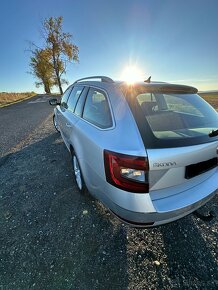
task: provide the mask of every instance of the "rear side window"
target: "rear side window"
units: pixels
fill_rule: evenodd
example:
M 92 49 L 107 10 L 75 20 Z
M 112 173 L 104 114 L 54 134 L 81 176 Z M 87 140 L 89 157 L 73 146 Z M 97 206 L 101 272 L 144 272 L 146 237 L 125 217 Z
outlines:
M 64 93 L 61 99 L 61 106 L 65 108 L 67 108 L 67 101 L 70 93 L 72 89 L 72 87 L 69 87 Z
M 112 121 L 111 114 L 108 102 L 105 94 L 103 91 L 92 88 L 90 88 L 86 100 L 84 107 L 83 116 L 84 119 L 97 126 L 103 129 L 108 128 L 112 126 Z
M 67 104 L 68 110 L 72 111 L 73 113 L 75 109 L 75 107 L 80 96 L 82 92 L 84 87 L 78 86 L 80 87 L 76 86 L 72 89 L 72 90 L 69 97 Z

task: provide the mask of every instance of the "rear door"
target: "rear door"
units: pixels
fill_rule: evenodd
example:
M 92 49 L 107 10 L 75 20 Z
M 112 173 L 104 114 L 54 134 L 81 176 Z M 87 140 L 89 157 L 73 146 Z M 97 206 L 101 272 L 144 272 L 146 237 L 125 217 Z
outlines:
M 89 188 L 96 187 L 100 185 L 100 176 L 104 174 L 102 170 L 103 166 L 102 142 L 106 142 L 104 140 L 108 138 L 108 134 L 107 134 L 114 124 L 109 103 L 109 99 L 107 93 L 101 89 L 92 87 L 90 87 L 85 101 L 84 105 L 79 100 L 75 110 L 75 114 L 80 114 L 81 117 L 75 126 L 75 132 L 73 140 L 73 145 L 80 163 L 81 168 L 87 185 Z

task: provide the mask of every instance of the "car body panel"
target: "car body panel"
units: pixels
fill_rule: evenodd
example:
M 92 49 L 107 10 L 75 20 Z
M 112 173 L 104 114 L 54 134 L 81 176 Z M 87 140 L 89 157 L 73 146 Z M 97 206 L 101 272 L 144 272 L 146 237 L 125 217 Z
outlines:
M 87 121 L 65 108 L 58 106 L 54 110 L 62 137 L 69 151 L 74 150 L 79 162 L 85 183 L 90 193 L 101 201 L 120 218 L 132 224 L 137 223 L 153 223 L 153 225 L 158 225 L 173 221 L 186 215 L 197 209 L 213 197 L 218 186 L 218 171 L 217 167 L 209 170 L 201 174 L 190 179 L 185 179 L 185 170 L 186 166 L 218 157 L 218 141 L 197 145 L 172 148 L 164 148 L 146 149 L 138 125 L 121 89 L 122 83 L 113 83 L 89 81 L 85 81 L 81 83 L 86 89 L 86 94 L 89 88 L 94 88 L 104 91 L 108 101 L 111 113 L 112 121 L 112 126 L 105 129 L 100 128 Z M 132 156 L 148 158 L 149 162 L 149 184 L 150 188 L 148 193 L 141 193 L 129 192 L 116 187 L 106 181 L 104 158 L 104 150 L 107 150 Z M 159 83 L 158 85 L 159 89 L 167 86 Z M 180 86 L 180 90 L 185 90 L 184 86 Z M 172 87 L 176 90 L 176 85 Z M 188 90 L 193 91 L 193 87 Z
M 150 172 L 149 170 L 150 182 L 150 189 L 151 191 L 175 186 L 181 184 L 190 183 L 190 187 L 193 181 L 194 180 L 185 178 L 185 167 L 191 164 L 195 164 L 204 161 L 217 157 L 217 153 L 218 141 L 204 144 L 175 148 L 152 149 L 148 149 L 147 152 L 149 160 L 149 164 Z M 201 178 L 202 182 L 205 179 L 204 174 L 201 174 Z M 160 177 L 161 172 L 162 176 Z

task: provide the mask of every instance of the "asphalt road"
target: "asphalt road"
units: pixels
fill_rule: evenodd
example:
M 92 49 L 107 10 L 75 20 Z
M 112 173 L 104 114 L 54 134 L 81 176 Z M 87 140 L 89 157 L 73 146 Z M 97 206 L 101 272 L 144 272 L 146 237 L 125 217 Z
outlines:
M 52 127 L 52 108 L 45 102 L 30 103 L 26 102 L 0 109 L 1 141 L 0 176 L 0 290 L 51 289 L 79 289 L 83 290 L 102 289 L 135 289 L 189 289 L 218 289 L 218 217 L 207 223 L 191 215 L 171 224 L 152 229 L 142 230 L 130 228 L 121 223 L 100 203 L 88 195 L 80 195 L 74 182 L 69 154 L 59 134 Z M 217 195 L 202 211 L 212 210 L 217 214 L 218 204 Z M 10 120 L 14 116 L 14 121 Z
M 9 151 L 9 149 L 13 147 L 23 140 L 27 135 L 40 125 L 40 124 L 53 109 L 48 103 L 50 97 L 45 95 L 37 95 L 32 98 L 22 102 L 17 103 L 13 105 L 2 108 L 0 108 L 0 130 L 1 134 L 0 141 L 0 156 L 2 156 Z

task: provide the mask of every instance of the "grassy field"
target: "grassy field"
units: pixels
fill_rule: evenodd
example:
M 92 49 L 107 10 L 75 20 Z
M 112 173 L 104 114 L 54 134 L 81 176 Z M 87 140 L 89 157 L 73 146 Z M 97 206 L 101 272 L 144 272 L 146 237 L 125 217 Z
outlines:
M 0 93 L 0 107 L 3 106 L 7 105 L 11 103 L 17 102 L 18 101 L 23 100 L 35 95 L 35 93 L 33 92 L 16 93 L 9 93 L 4 92 Z
M 198 94 L 202 97 L 209 103 L 218 111 L 218 92 L 212 92 L 210 93 L 200 93 Z

